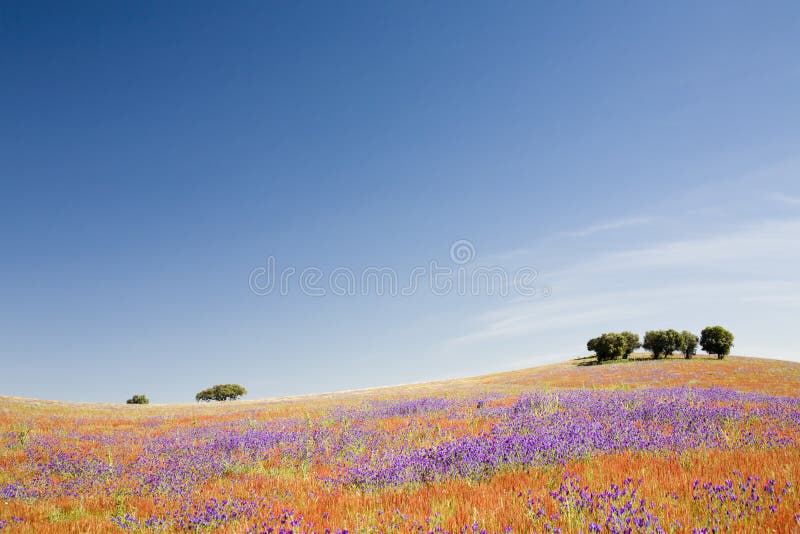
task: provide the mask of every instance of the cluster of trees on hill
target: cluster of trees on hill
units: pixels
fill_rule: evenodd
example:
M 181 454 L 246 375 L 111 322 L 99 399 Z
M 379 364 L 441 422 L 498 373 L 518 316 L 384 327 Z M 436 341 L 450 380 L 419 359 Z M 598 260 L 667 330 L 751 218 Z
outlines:
M 195 395 L 195 401 L 218 401 L 235 400 L 247 394 L 246 390 L 243 386 L 236 384 L 219 384 L 203 390 Z M 149 404 L 149 399 L 143 394 L 136 394 L 125 402 L 128 404 Z
M 733 344 L 733 334 L 721 326 L 710 326 L 703 329 L 700 337 L 686 330 L 680 332 L 673 329 L 647 331 L 641 343 L 638 334 L 627 331 L 616 333 L 606 333 L 591 339 L 587 343 L 587 349 L 596 353 L 598 362 L 619 359 L 627 359 L 634 350 L 641 347 L 651 352 L 654 359 L 664 358 L 676 352 L 682 353 L 686 359 L 690 359 L 697 353 L 698 343 L 707 354 L 716 354 L 719 360 L 728 355 Z

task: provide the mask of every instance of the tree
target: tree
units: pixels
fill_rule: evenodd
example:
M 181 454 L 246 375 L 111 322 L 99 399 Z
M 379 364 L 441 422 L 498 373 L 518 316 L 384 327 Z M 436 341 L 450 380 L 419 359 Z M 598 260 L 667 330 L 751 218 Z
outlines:
M 218 401 L 235 400 L 242 396 L 247 394 L 246 389 L 240 385 L 236 384 L 223 384 L 210 387 L 196 394 L 196 401 Z
M 143 394 L 136 394 L 126 401 L 127 404 L 149 404 L 149 399 Z
M 673 329 L 665 330 L 649 331 L 645 333 L 644 342 L 642 346 L 653 353 L 653 358 L 657 359 L 671 355 L 674 351 L 683 349 L 683 338 L 680 333 Z
M 627 343 L 626 338 L 619 334 L 615 333 L 605 333 L 600 336 L 592 339 L 587 342 L 587 348 L 592 351 L 596 352 L 598 362 L 606 361 L 623 357 L 627 348 Z
M 658 359 L 663 353 L 663 331 L 646 331 L 642 345 L 644 349 L 651 351 L 653 355 L 653 359 Z
M 632 354 L 634 350 L 641 347 L 641 344 L 639 339 L 639 335 L 628 331 L 624 331 L 619 334 L 626 340 L 626 347 L 624 355 L 623 353 L 623 358 L 626 359 Z
M 686 359 L 691 359 L 696 353 L 697 348 L 699 340 L 697 336 L 690 332 L 685 330 L 680 333 L 683 339 L 683 344 L 682 351 Z
M 716 354 L 718 359 L 722 359 L 729 354 L 733 343 L 734 337 L 732 333 L 721 326 L 711 326 L 703 329 L 701 333 L 700 343 L 703 350 L 709 354 Z
M 677 351 L 682 351 L 684 347 L 684 339 L 680 332 L 673 329 L 669 329 L 664 332 L 665 341 L 664 344 L 664 353 L 666 357 Z

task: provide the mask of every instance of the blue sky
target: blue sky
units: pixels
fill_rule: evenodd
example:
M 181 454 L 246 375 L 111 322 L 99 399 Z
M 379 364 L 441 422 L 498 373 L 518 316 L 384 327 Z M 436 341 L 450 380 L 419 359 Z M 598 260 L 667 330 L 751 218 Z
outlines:
M 242 383 L 254 398 L 456 377 L 550 362 L 585 353 L 585 339 L 607 330 L 728 326 L 737 337 L 733 353 L 800 360 L 795 332 L 800 307 L 800 8 L 795 2 L 613 3 L 365 3 L 170 2 L 87 3 L 3 2 L 0 16 L 0 394 L 70 400 L 119 402 L 143 392 L 155 402 L 189 401 L 202 388 L 221 381 Z M 308 296 L 295 285 L 285 294 L 258 295 L 248 286 L 253 272 L 273 257 L 278 268 L 317 269 L 325 277 L 337 269 L 391 268 L 402 279 L 432 261 L 455 269 L 449 247 L 466 239 L 476 252 L 464 272 L 489 266 L 511 273 L 524 266 L 537 270 L 535 295 L 435 294 L 423 283 L 413 295 Z

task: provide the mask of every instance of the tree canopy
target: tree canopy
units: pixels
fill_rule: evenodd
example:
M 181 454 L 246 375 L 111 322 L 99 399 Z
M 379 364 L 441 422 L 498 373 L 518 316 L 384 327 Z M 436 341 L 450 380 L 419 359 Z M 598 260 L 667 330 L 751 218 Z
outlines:
M 235 400 L 247 394 L 246 390 L 243 386 L 236 384 L 219 384 L 203 390 L 195 395 L 196 401 L 218 401 Z
M 645 333 L 643 347 L 653 353 L 653 358 L 656 359 L 668 356 L 676 351 L 682 351 L 684 346 L 684 339 L 679 331 L 672 329 L 662 330 L 649 331 Z
M 592 339 L 587 342 L 587 349 L 596 352 L 598 362 L 621 358 L 626 355 L 628 344 L 626 337 L 621 334 L 615 333 L 605 333 L 600 336 Z
M 721 326 L 716 325 L 704 328 L 701 333 L 700 343 L 703 350 L 709 354 L 716 354 L 718 359 L 722 359 L 729 354 L 733 343 L 734 337 L 732 333 Z
M 623 358 L 627 359 L 634 350 L 641 347 L 641 344 L 639 339 L 639 335 L 629 331 L 624 331 L 619 334 L 626 340 L 626 347 L 624 355 L 623 353 Z
M 149 399 L 143 394 L 136 394 L 126 401 L 127 404 L 149 404 Z
M 680 332 L 683 339 L 683 344 L 682 351 L 686 359 L 691 359 L 696 353 L 697 348 L 699 339 L 696 335 L 686 330 Z

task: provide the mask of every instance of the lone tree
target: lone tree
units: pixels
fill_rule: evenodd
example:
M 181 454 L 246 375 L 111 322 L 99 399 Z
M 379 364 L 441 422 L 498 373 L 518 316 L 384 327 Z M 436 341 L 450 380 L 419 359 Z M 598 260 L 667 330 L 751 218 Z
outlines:
M 696 353 L 697 348 L 699 340 L 697 336 L 690 332 L 685 330 L 680 333 L 683 339 L 683 344 L 682 351 L 686 359 L 691 359 Z
M 639 335 L 629 331 L 624 331 L 619 334 L 626 340 L 626 347 L 624 355 L 623 353 L 623 358 L 626 359 L 632 354 L 634 350 L 641 347 L 641 344 L 639 339 Z
M 683 350 L 684 342 L 681 333 L 673 329 L 665 330 L 650 331 L 646 332 L 642 346 L 653 353 L 653 359 L 657 359 L 671 355 L 674 351 Z
M 733 343 L 734 337 L 732 333 L 721 326 L 711 326 L 703 329 L 701 333 L 700 343 L 703 350 L 709 354 L 716 354 L 718 359 L 722 359 L 729 354 Z
M 235 400 L 247 394 L 246 389 L 240 385 L 236 384 L 222 384 L 210 387 L 196 394 L 196 401 L 218 401 Z
M 623 335 L 615 333 L 605 333 L 600 336 L 592 339 L 587 342 L 587 349 L 596 352 L 598 362 L 622 358 L 626 353 L 628 345 L 626 338 Z
M 143 394 L 136 394 L 126 401 L 127 404 L 149 404 L 149 399 Z

